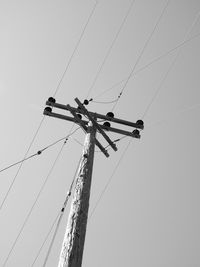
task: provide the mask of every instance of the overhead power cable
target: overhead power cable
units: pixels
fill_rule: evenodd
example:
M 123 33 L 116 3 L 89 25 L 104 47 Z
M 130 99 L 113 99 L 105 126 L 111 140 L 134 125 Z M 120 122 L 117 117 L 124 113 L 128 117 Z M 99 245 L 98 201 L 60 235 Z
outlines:
M 65 75 L 66 75 L 68 69 L 75 54 L 82 39 L 86 29 L 90 21 L 98 3 L 98 1 L 95 1 L 95 4 L 84 27 L 79 39 L 75 47 L 67 65 L 61 78 L 56 88 L 54 95 L 55 98 L 55 96 L 60 88 L 60 87 Z M 40 123 L 32 140 L 26 153 L 25 152 L 24 160 L 20 162 L 21 164 L 18 169 L 16 174 L 13 179 L 3 200 L 0 206 L 0 210 L 1 210 L 10 192 L 21 169 L 26 157 L 27 157 L 28 153 L 32 146 L 41 127 L 45 118 L 44 115 Z
M 54 142 L 44 148 L 39 150 L 35 153 L 23 159 L 0 170 L 0 173 L 5 171 L 8 170 L 8 169 L 20 164 L 21 163 L 30 159 L 34 157 L 42 154 L 42 152 L 43 152 L 51 147 L 68 138 L 74 134 L 78 129 L 80 129 L 80 127 L 76 128 L 76 130 L 75 130 L 70 134 L 62 138 L 61 138 Z
M 122 137 L 114 140 L 111 142 L 115 143 L 119 142 L 125 138 L 129 137 L 128 136 L 124 136 Z M 110 147 L 110 144 L 108 144 L 108 145 L 103 148 L 106 149 Z M 103 152 L 101 150 L 98 150 L 94 152 L 101 153 Z M 110 149 L 106 150 L 109 151 L 109 150 Z
M 110 46 L 107 51 L 105 56 L 100 66 L 92 83 L 88 91 L 88 92 L 86 97 L 87 99 L 90 94 L 95 85 L 98 78 L 108 58 L 117 40 L 120 33 L 123 28 L 128 17 L 130 12 L 131 12 L 133 5 L 135 2 L 135 0 L 133 0 L 130 5 L 122 22 L 120 25 L 120 26 Z
M 31 266 L 31 267 L 34 266 L 38 258 L 39 257 L 42 250 L 48 239 L 50 235 L 53 230 L 53 229 L 56 224 L 56 223 L 58 220 L 61 214 L 60 210 L 59 212 L 55 218 L 52 224 L 51 225 L 51 226 L 46 236 L 45 237 L 45 238 L 40 248 L 39 249 L 39 250 Z
M 82 32 L 81 33 L 80 38 L 79 38 L 71 56 L 60 80 L 57 86 L 55 91 L 54 96 L 55 97 L 57 93 L 60 88 L 62 82 L 65 76 L 73 58 L 78 48 L 83 37 L 87 27 L 90 21 L 98 3 L 98 1 L 95 1 L 95 4 L 92 10 L 84 27 Z M 19 173 L 22 167 L 24 161 L 22 161 L 20 166 L 10 185 L 8 190 L 0 206 L 0 210 L 1 210 L 8 196 L 10 191 L 12 188 Z M 25 154 L 24 159 L 27 157 L 28 153 L 32 146 L 39 131 L 43 123 L 45 117 L 43 116 L 42 120 L 39 125 L 32 141 L 31 142 L 29 147 L 26 153 Z
M 89 16 L 83 29 L 79 38 L 71 55 L 68 62 L 62 75 L 57 86 L 54 94 L 53 97 L 55 97 L 59 90 L 65 76 L 69 68 L 73 58 L 79 46 L 84 35 L 88 25 L 91 20 L 92 17 L 94 13 L 98 3 L 98 1 L 95 1 L 94 7 L 93 8 L 89 15 Z
M 177 45 L 173 48 L 169 50 L 161 55 L 155 58 L 151 61 L 142 67 L 140 68 L 132 74 L 131 78 L 132 78 L 137 74 L 146 69 L 155 63 L 162 59 L 171 54 L 175 51 L 181 47 L 185 46 L 187 44 L 193 40 L 200 36 L 200 32 L 199 34 L 197 34 L 183 42 Z M 106 89 L 99 94 L 92 98 L 90 102 L 99 103 L 101 102 L 95 101 L 93 100 L 95 100 L 107 93 L 109 91 L 110 91 L 120 85 L 127 80 L 127 77 L 117 82 L 110 87 Z M 114 102 L 117 101 L 118 98 L 114 99 L 116 100 L 113 100 Z
M 72 60 L 74 55 L 77 50 L 80 43 L 82 39 L 86 29 L 90 21 L 98 3 L 98 1 L 95 1 L 95 4 L 84 27 L 79 39 L 75 47 L 67 65 L 61 78 L 56 88 L 54 95 L 54 98 L 60 88 L 60 86 L 66 74 Z M 12 181 L 4 198 L 0 206 L 0 210 L 1 210 L 14 184 L 17 177 L 18 176 L 23 164 L 26 159 L 27 155 L 31 148 L 41 127 L 45 118 L 44 115 L 40 123 L 32 140 L 29 146 L 27 151 L 24 156 L 24 160 L 20 161 L 21 165 L 20 165 L 18 170 Z
M 143 48 L 140 53 L 131 71 L 123 86 L 121 91 L 118 97 L 118 101 L 113 105 L 112 111 L 114 110 L 126 87 L 137 66 L 144 52 L 152 37 L 160 22 L 170 2 L 170 0 L 168 0 L 165 6 L 154 27 L 153 30 L 146 41 L 143 47 Z
M 117 102 L 118 98 L 117 99 L 110 101 L 103 101 L 105 102 L 101 101 L 96 101 L 92 100 L 91 102 L 99 104 L 111 104 Z
M 113 178 L 115 173 L 116 173 L 117 168 L 119 167 L 120 163 L 122 160 L 132 141 L 131 138 L 123 153 L 114 170 L 112 174 L 108 180 L 99 197 L 95 205 L 90 214 L 89 220 L 93 215 L 98 206 L 106 191 Z M 200 11 L 192 24 L 192 26 L 187 35 L 186 34 L 186 39 L 187 37 L 198 20 L 200 15 Z M 154 99 L 155 99 L 155 95 L 154 95 L 150 103 L 147 107 L 143 116 L 144 117 L 152 104 Z M 169 70 L 167 72 L 164 78 L 165 78 L 163 82 L 161 83 L 162 85 L 166 78 L 165 77 L 169 74 L 169 72 L 173 66 L 175 60 L 174 60 L 170 66 Z M 185 41 L 181 44 L 183 44 L 187 41 Z M 175 59 L 177 59 L 179 57 L 177 56 Z M 156 91 L 157 92 L 156 95 L 159 93 Z M 181 46 L 183 45 L 178 45 Z M 179 53 L 178 54 L 179 56 Z
M 116 165 L 111 175 L 107 181 L 105 186 L 104 187 L 95 204 L 89 216 L 89 219 L 90 221 L 95 212 L 106 191 L 112 180 L 113 179 L 116 172 L 120 165 L 120 164 L 125 156 L 126 153 L 133 140 L 131 139 L 133 138 L 130 138 L 128 143 L 123 152 L 121 155 L 121 156 Z
M 144 118 L 152 105 L 160 91 L 161 91 L 163 85 L 167 78 L 169 74 L 173 68 L 177 60 L 180 55 L 181 51 L 181 48 L 180 48 L 176 56 L 173 60 L 164 76 L 154 94 L 146 108 L 143 114 L 142 119 Z M 187 32 L 184 38 L 184 40 L 186 40 L 199 19 L 200 15 L 200 13 L 199 11 L 195 17 L 194 21 L 193 21 L 191 26 Z
M 14 185 L 14 183 L 15 183 L 18 176 L 22 168 L 24 161 L 25 161 L 28 154 L 36 138 L 45 118 L 44 115 L 43 117 L 39 124 L 30 144 L 26 152 L 22 161 L 20 161 L 20 165 L 13 179 L 12 180 L 12 181 L 4 197 L 0 206 L 0 210 L 1 210 L 7 199 L 11 190 Z
M 57 162 L 60 157 L 64 147 L 67 141 L 68 140 L 65 140 L 60 150 L 59 151 L 57 156 L 51 168 L 42 185 L 36 197 L 34 202 L 31 207 L 25 219 L 23 224 L 20 229 L 13 243 L 5 260 L 2 266 L 6 266 L 7 263 L 18 241 L 29 219 L 36 204 L 37 204 L 38 200 L 44 189 L 46 184 L 48 181 L 51 174 L 52 173 L 55 166 Z
M 60 226 L 61 220 L 62 222 L 63 215 L 69 199 L 71 195 L 73 186 L 75 181 L 76 177 L 79 167 L 81 161 L 81 157 L 80 157 L 77 167 L 72 180 L 70 187 L 68 192 L 64 203 L 62 208 L 60 212 L 60 214 L 55 230 L 51 241 L 45 258 L 44 262 L 42 266 L 45 267 L 49 258 L 49 256 L 51 252 L 56 236 Z
M 54 98 L 60 88 L 60 86 L 66 74 L 71 62 L 76 51 L 82 39 L 86 29 L 90 21 L 98 3 L 98 1 L 95 1 L 95 4 L 84 27 L 79 39 L 75 47 L 67 65 L 61 78 L 56 88 L 54 95 Z M 18 169 L 16 174 L 13 179 L 5 196 L 0 206 L 0 210 L 1 210 L 14 184 L 17 177 L 18 176 L 23 164 L 26 159 L 27 155 L 31 148 L 41 127 L 45 118 L 44 115 L 40 123 L 32 140 L 27 151 L 24 156 L 24 160 L 20 161 L 21 164 Z

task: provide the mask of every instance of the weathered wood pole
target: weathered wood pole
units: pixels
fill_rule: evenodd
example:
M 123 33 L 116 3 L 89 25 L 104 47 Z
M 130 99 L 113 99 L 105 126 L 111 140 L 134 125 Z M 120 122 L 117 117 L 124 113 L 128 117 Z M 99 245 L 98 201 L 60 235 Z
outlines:
M 86 231 L 88 214 L 91 183 L 94 157 L 95 143 L 96 129 L 90 121 L 86 135 L 85 140 L 83 151 L 78 173 L 75 184 L 75 188 L 70 211 L 67 224 L 66 230 L 63 242 L 58 267 L 81 267 L 83 254 Z

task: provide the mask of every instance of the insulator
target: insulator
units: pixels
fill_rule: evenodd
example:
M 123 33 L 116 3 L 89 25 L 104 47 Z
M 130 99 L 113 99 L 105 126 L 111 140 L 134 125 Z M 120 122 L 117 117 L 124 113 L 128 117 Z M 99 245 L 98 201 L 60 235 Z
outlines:
M 82 115 L 81 114 L 77 114 L 77 116 L 80 118 L 78 119 L 82 119 Z
M 51 97 L 49 97 L 48 101 L 52 103 L 55 103 L 56 102 L 55 98 Z
M 106 122 L 103 123 L 104 126 L 109 127 L 112 125 L 110 123 L 106 121 Z
M 141 135 L 140 134 L 139 130 L 135 129 L 135 131 L 134 129 L 132 133 L 137 136 Z
M 137 120 L 136 124 L 140 125 L 138 126 L 143 126 L 144 124 L 143 120 Z
M 88 105 L 89 103 L 89 102 L 86 98 L 83 103 L 85 104 L 83 105 Z
M 52 112 L 52 108 L 50 107 L 46 107 L 44 110 L 47 112 Z
M 40 150 L 36 153 L 39 155 L 42 153 Z
M 111 118 L 114 118 L 114 113 L 113 112 L 109 112 L 105 115 Z

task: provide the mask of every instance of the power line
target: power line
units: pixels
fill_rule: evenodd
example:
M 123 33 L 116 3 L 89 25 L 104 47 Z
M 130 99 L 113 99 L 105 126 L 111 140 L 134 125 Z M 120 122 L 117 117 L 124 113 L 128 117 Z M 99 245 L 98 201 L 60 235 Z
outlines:
M 63 73 L 57 86 L 54 94 L 53 97 L 55 97 L 59 90 L 62 82 L 68 70 L 74 56 L 80 44 L 85 32 L 90 21 L 93 15 L 98 3 L 98 1 L 95 1 L 94 7 L 93 8 L 89 16 L 83 29 L 79 38 L 71 55 L 69 60 Z
M 97 101 L 91 100 L 91 102 L 99 104 L 111 104 L 117 102 L 118 98 L 117 99 L 110 101 L 103 101 L 105 102 L 101 101 Z
M 144 118 L 152 105 L 160 91 L 161 91 L 162 87 L 168 76 L 170 72 L 173 68 L 177 60 L 180 55 L 181 51 L 181 48 L 180 48 L 176 56 L 170 65 L 168 69 L 160 83 L 157 89 L 153 95 L 152 99 L 151 99 L 144 112 L 142 118 Z M 192 30 L 193 28 L 196 24 L 199 18 L 200 14 L 200 12 L 198 12 L 191 26 L 187 32 L 184 38 L 185 41 Z
M 97 208 L 105 193 L 115 174 L 127 151 L 133 140 L 130 138 L 128 143 L 123 152 L 112 173 L 103 189 L 96 202 L 96 203 L 93 208 L 90 214 L 89 219 L 90 221 L 92 217 Z
M 200 36 L 200 34 L 196 34 L 196 35 L 179 44 L 173 48 L 169 50 L 161 55 L 155 58 L 151 61 L 142 67 L 140 68 L 132 74 L 131 78 L 132 78 L 137 74 L 149 67 L 153 64 L 157 62 L 165 57 L 169 55 L 181 47 L 186 45 L 186 44 Z M 127 78 L 127 77 L 117 82 L 110 87 L 106 89 L 99 94 L 92 98 L 91 102 L 92 102 L 99 103 L 92 100 L 95 99 L 96 99 L 102 96 L 108 92 L 109 91 L 123 83 Z M 112 101 L 116 101 L 118 99 L 116 99 Z
M 28 154 L 36 138 L 45 118 L 44 115 L 36 131 L 28 148 L 24 156 L 24 158 L 20 163 L 20 165 L 10 185 L 6 193 L 0 206 L 0 210 L 1 210 L 4 204 L 7 199 L 12 188 L 13 187 L 16 180 L 22 168 L 24 161 L 25 161 Z
M 48 249 L 47 254 L 44 261 L 43 267 L 45 267 L 47 263 L 49 256 L 55 240 L 60 224 L 62 220 L 65 209 L 67 205 L 69 199 L 71 195 L 73 186 L 75 181 L 76 177 L 79 167 L 81 160 L 81 156 L 77 165 L 77 167 L 72 180 L 69 191 L 68 191 L 66 199 L 61 210 L 61 213 L 55 230 L 50 244 Z
M 79 45 L 82 39 L 86 29 L 88 25 L 95 10 L 98 3 L 98 1 L 96 1 L 91 13 L 90 14 L 88 19 L 85 25 L 78 41 L 70 58 L 68 63 L 60 80 L 56 88 L 54 95 L 55 96 L 60 88 L 60 86 L 69 67 L 75 53 L 78 48 Z M 0 206 L 0 210 L 1 210 L 8 196 L 10 191 L 12 188 L 19 173 L 25 160 L 24 160 L 20 162 L 21 164 L 19 167 L 19 168 L 11 183 L 7 192 Z M 44 120 L 44 115 L 43 117 L 32 140 L 26 153 L 25 154 L 24 159 L 26 158 L 28 153 L 32 146 L 33 142 L 34 142 L 37 135 L 42 125 Z
M 115 143 L 119 142 L 125 138 L 129 137 L 128 136 L 124 136 L 122 137 L 114 140 L 111 142 Z M 102 151 L 101 150 L 97 150 L 97 151 L 94 152 L 96 153 L 102 153 Z M 108 145 L 103 148 L 106 149 L 110 147 L 110 144 L 108 144 Z M 109 150 L 110 149 L 106 150 L 109 151 Z
M 42 244 L 39 249 L 37 254 L 31 266 L 31 267 L 34 266 L 34 265 L 38 258 L 44 246 L 48 239 L 48 238 L 52 231 L 54 226 L 55 226 L 55 225 L 57 221 L 60 216 L 60 210 L 59 212 L 55 218 L 45 238 Z
M 109 56 L 111 52 L 113 47 L 116 42 L 119 35 L 128 17 L 130 12 L 131 12 L 133 5 L 135 2 L 135 0 L 133 0 L 130 5 L 126 14 L 113 40 L 101 64 L 93 81 L 92 84 L 89 89 L 86 97 L 87 99 L 89 95 L 94 87 L 99 76 Z
M 35 258 L 31 266 L 32 267 L 33 267 L 39 256 L 49 236 L 52 231 L 54 226 L 55 226 L 57 220 L 57 224 L 51 241 L 44 261 L 43 267 L 45 267 L 47 262 L 56 236 L 62 219 L 63 215 L 69 199 L 71 195 L 73 187 L 76 177 L 79 167 L 81 159 L 81 156 L 80 158 L 77 165 L 72 181 L 70 185 L 69 192 L 68 190 L 67 195 L 64 203 L 61 210 L 60 211 L 57 215 L 52 224 L 42 244 L 39 249 Z
M 67 65 L 61 78 L 56 88 L 54 95 L 55 96 L 60 88 L 60 86 L 69 67 L 74 55 L 77 50 L 80 43 L 82 39 L 86 29 L 88 25 L 95 10 L 98 3 L 98 1 L 96 1 L 91 13 L 90 14 L 88 19 L 86 23 L 75 47 Z M 10 191 L 12 188 L 19 173 L 30 149 L 31 149 L 33 142 L 34 142 L 37 135 L 42 125 L 44 120 L 44 115 L 42 119 L 42 120 L 39 125 L 33 139 L 30 144 L 28 149 L 26 153 L 25 152 L 24 160 L 20 161 L 21 165 L 20 165 L 18 170 L 12 181 L 6 194 L 0 206 L 0 210 L 1 210 L 8 196 Z
M 78 48 L 79 45 L 82 39 L 86 29 L 88 25 L 95 10 L 98 3 L 98 1 L 96 1 L 91 13 L 90 14 L 88 19 L 85 25 L 78 41 L 70 58 L 68 63 L 60 80 L 56 88 L 54 95 L 55 96 L 60 88 L 60 86 L 69 67 L 75 53 Z M 19 173 L 30 149 L 31 149 L 33 142 L 34 142 L 37 135 L 42 125 L 44 120 L 44 115 L 37 129 L 32 141 L 31 142 L 28 149 L 26 153 L 25 152 L 24 160 L 20 161 L 21 165 L 20 165 L 18 170 L 12 181 L 6 194 L 0 206 L 0 210 L 1 210 L 8 196 L 10 191 L 12 188 Z
M 8 170 L 8 169 L 20 164 L 21 163 L 30 159 L 34 157 L 42 154 L 42 152 L 57 144 L 65 139 L 69 138 L 71 136 L 79 129 L 81 128 L 79 127 L 77 128 L 75 129 L 77 130 L 75 130 L 70 134 L 62 138 L 61 138 L 54 142 L 42 149 L 38 150 L 39 151 L 23 159 L 0 170 L 0 173 L 5 171 Z
M 42 185 L 31 208 L 28 213 L 25 219 L 23 224 L 20 229 L 18 234 L 14 241 L 8 254 L 2 266 L 6 266 L 7 263 L 21 235 L 28 221 L 29 217 L 30 217 L 35 206 L 40 196 L 43 191 L 46 184 L 49 179 L 50 176 L 57 162 L 60 157 L 67 140 L 65 140 L 51 168 Z
M 126 87 L 138 64 L 144 52 L 152 37 L 154 33 L 157 28 L 157 27 L 165 12 L 169 4 L 170 0 L 168 0 L 164 8 L 153 29 L 153 30 L 146 41 L 143 48 L 140 53 L 130 73 L 124 84 L 120 93 L 120 97 L 119 97 L 117 102 L 113 105 L 112 111 L 114 110 Z
M 90 217 L 90 220 L 93 215 L 100 202 L 104 195 L 116 172 L 126 152 L 132 141 L 131 139 L 130 139 L 128 144 L 125 149 L 112 174 L 108 180 L 99 197 L 93 209 L 92 209 L 89 219 Z M 190 32 L 196 23 L 200 15 L 200 13 L 198 13 L 198 15 L 194 22 L 193 22 Z M 166 79 L 166 78 L 174 64 L 174 60 L 167 73 L 164 78 Z M 148 110 L 150 106 L 148 104 L 148 106 L 145 113 L 144 112 L 144 116 Z M 178 46 L 182 46 L 182 44 L 183 44 L 189 40 L 186 40 L 180 45 Z M 151 106 L 152 102 L 152 100 L 150 103 Z M 162 84 L 164 82 L 163 80 Z M 155 97 L 156 96 L 152 97 L 155 98 Z

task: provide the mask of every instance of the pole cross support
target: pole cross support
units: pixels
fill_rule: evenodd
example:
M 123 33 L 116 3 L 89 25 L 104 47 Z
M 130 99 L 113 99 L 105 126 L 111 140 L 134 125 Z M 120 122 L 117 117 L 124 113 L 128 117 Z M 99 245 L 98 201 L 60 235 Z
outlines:
M 85 116 L 86 115 L 88 118 L 93 124 L 106 140 L 113 149 L 115 151 L 117 151 L 117 147 L 116 146 L 111 140 L 99 126 L 95 120 L 90 114 L 87 110 L 79 100 L 78 98 L 75 98 L 75 100 L 78 105 L 81 109 Z
M 56 100 L 51 97 L 46 102 L 46 105 L 51 107 L 69 111 L 73 116 L 73 117 L 68 116 L 53 112 L 51 108 L 46 107 L 43 113 L 45 115 L 61 119 L 70 121 L 76 123 L 81 126 L 81 127 L 87 134 L 88 130 L 88 121 L 80 118 L 79 114 L 81 114 L 88 118 L 88 119 L 96 129 L 105 139 L 114 151 L 118 151 L 116 145 L 108 136 L 105 132 L 112 132 L 136 138 L 140 138 L 140 131 L 136 129 L 144 130 L 143 121 L 139 120 L 135 123 L 117 118 L 112 117 L 94 112 L 88 111 L 78 98 L 75 98 L 75 102 L 78 104 L 78 108 L 73 107 L 68 104 L 66 105 L 56 103 Z M 112 122 L 127 126 L 137 128 L 132 131 L 123 130 L 119 128 L 116 128 L 102 124 L 97 123 L 97 119 L 99 119 Z M 103 153 L 106 157 L 110 157 L 107 151 L 95 137 L 95 143 Z
M 70 105 L 67 105 L 68 110 L 71 112 L 77 122 L 85 131 L 86 133 L 87 131 L 87 127 L 77 115 L 75 111 L 72 109 Z M 99 141 L 95 138 L 95 143 L 104 154 L 106 157 L 109 157 L 109 155 L 106 149 L 101 145 Z
M 137 129 L 143 130 L 144 126 L 142 120 L 138 120 L 136 123 L 116 118 L 114 118 L 114 114 L 110 112 L 105 115 L 100 114 L 88 111 L 78 98 L 74 98 L 78 105 L 77 109 L 68 105 L 56 103 L 55 99 L 51 97 L 46 103 L 47 106 L 42 114 L 76 123 L 81 127 L 86 134 L 82 155 L 79 163 L 79 167 L 77 170 L 73 196 L 65 234 L 64 237 L 58 267 L 81 267 L 87 226 L 89 207 L 89 203 L 91 187 L 93 166 L 95 150 L 95 145 L 97 145 L 107 158 L 109 155 L 107 151 L 100 143 L 96 137 L 97 130 L 101 134 L 112 148 L 113 150 L 117 151 L 117 148 L 114 142 L 121 140 L 117 139 L 113 142 L 104 131 L 120 134 L 136 138 L 140 138 L 140 131 Z M 113 128 L 108 121 L 122 125 L 135 128 L 134 130 L 128 131 L 117 128 Z M 72 117 L 57 113 L 52 112 L 52 108 L 56 108 L 69 111 L 72 115 Z M 72 188 L 70 188 L 67 197 L 68 199 L 71 194 Z M 64 213 L 66 201 L 60 212 Z M 81 119 L 83 114 L 87 119 Z M 99 119 L 105 123 L 97 122 Z M 88 103 L 85 100 L 84 103 Z

